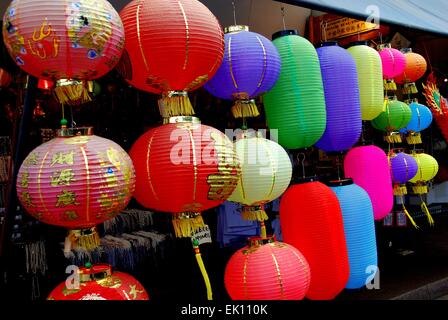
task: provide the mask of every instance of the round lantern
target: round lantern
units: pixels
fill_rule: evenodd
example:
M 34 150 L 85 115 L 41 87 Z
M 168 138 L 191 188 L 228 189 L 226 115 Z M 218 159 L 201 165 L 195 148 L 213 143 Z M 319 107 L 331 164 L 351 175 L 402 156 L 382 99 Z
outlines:
M 325 129 L 326 121 L 326 113 L 321 71 L 315 48 L 307 39 L 299 36 L 296 30 L 279 31 L 273 35 L 273 44 L 277 49 L 281 58 L 281 70 L 279 78 L 274 87 L 263 96 L 263 101 L 265 109 L 267 124 L 271 130 L 278 130 L 278 143 L 288 149 L 298 149 L 312 146 L 322 135 Z
M 10 74 L 6 71 L 4 69 L 0 68 L 0 88 L 4 87 L 8 87 L 11 83 L 12 82 L 12 78 Z
M 120 14 L 123 22 L 126 35 L 125 45 L 126 49 L 118 69 L 127 82 L 138 89 L 163 95 L 159 102 L 159 110 L 164 118 L 180 115 L 192 115 L 194 112 L 186 93 L 196 89 L 211 79 L 220 66 L 224 51 L 223 33 L 216 17 L 198 0 L 133 0 L 123 8 Z
M 224 279 L 226 289 L 232 300 L 302 300 L 308 290 L 310 282 L 310 271 L 309 266 L 305 258 L 299 250 L 286 243 L 276 241 L 272 236 L 265 239 L 259 238 L 249 238 L 249 245 L 237 251 L 230 259 L 226 267 Z
M 393 204 L 393 193 L 391 175 L 387 155 L 378 147 L 372 145 L 370 146 L 362 146 L 351 149 L 347 154 L 344 160 L 344 167 L 345 177 L 354 179 L 354 183 L 363 188 L 369 195 L 372 202 L 375 220 L 383 219 L 392 210 Z
M 306 295 L 307 298 L 315 300 L 333 299 L 344 289 L 349 278 L 349 264 L 341 209 L 338 199 L 335 194 L 330 188 L 319 182 L 309 182 L 291 186 L 282 197 L 280 205 L 280 218 L 283 240 L 298 249 L 304 255 L 310 266 L 311 276 L 310 287 Z
M 241 165 L 241 176 L 235 189 L 227 200 L 242 204 L 242 215 L 245 220 L 257 220 L 261 222 L 262 232 L 263 237 L 266 233 L 263 221 L 268 219 L 267 215 L 264 209 L 265 204 L 279 197 L 286 189 L 289 185 L 292 173 L 292 167 L 290 159 L 287 153 L 281 146 L 274 142 L 255 135 L 254 131 L 244 131 L 241 138 L 234 143 L 235 151 Z
M 432 112 L 428 107 L 418 103 L 419 102 L 413 102 L 409 104 L 409 109 L 410 107 L 412 113 L 410 121 L 405 128 L 401 129 L 400 131 L 407 134 L 406 140 L 410 144 L 418 144 L 422 143 L 420 132 L 426 129 L 431 125 L 433 118 Z
M 230 26 L 225 29 L 225 52 L 223 61 L 216 74 L 205 86 L 208 92 L 221 99 L 234 100 L 235 104 L 232 108 L 232 112 L 235 118 L 246 117 L 253 117 L 259 115 L 257 108 L 253 99 L 269 90 L 273 87 L 279 76 L 281 66 L 281 62 L 279 54 L 276 48 L 271 41 L 258 33 L 250 32 L 248 26 Z
M 48 296 L 47 300 L 149 300 L 149 297 L 143 286 L 133 277 L 125 273 L 116 271 L 112 272 L 111 266 L 106 264 L 98 264 L 91 266 L 81 267 L 75 275 L 77 280 L 70 283 L 71 287 L 67 287 L 67 281 L 60 284 Z
M 372 275 L 367 270 L 371 267 L 377 268 L 378 262 L 374 218 L 372 204 L 368 194 L 365 190 L 353 183 L 352 179 L 330 182 L 329 185 L 336 195 L 339 201 L 341 207 L 344 225 L 345 237 L 347 246 L 350 274 L 346 287 L 349 289 L 357 289 L 365 286 Z
M 85 85 L 84 81 L 98 78 L 109 72 L 119 61 L 124 45 L 124 31 L 119 15 L 107 0 L 98 0 L 65 1 L 58 0 L 13 0 L 6 10 L 3 21 L 3 35 L 6 46 L 11 56 L 24 71 L 36 77 L 56 82 L 55 94 L 60 102 L 73 104 L 90 100 Z
M 427 64 L 425 58 L 419 54 L 412 52 L 412 49 L 406 48 L 401 50 L 404 54 L 406 59 L 406 65 L 405 69 L 401 75 L 395 78 L 395 82 L 403 85 L 403 93 L 407 94 L 416 93 L 418 92 L 415 83 L 418 80 L 426 73 L 427 68 Z
M 327 124 L 324 134 L 316 144 L 317 147 L 327 152 L 336 152 L 348 150 L 357 142 L 360 137 L 362 126 L 358 80 L 356 65 L 351 55 L 344 49 L 338 46 L 336 42 L 327 42 L 321 47 L 317 49 L 320 63 L 325 94 L 326 114 Z
M 71 242 L 85 248 L 91 248 L 99 245 L 99 239 L 95 229 L 96 225 L 112 218 L 122 211 L 131 199 L 135 184 L 135 176 L 132 162 L 127 153 L 117 144 L 110 140 L 93 135 L 93 128 L 60 129 L 57 137 L 39 146 L 30 153 L 21 165 L 17 178 L 17 193 L 20 201 L 29 214 L 42 222 L 53 225 L 66 227 L 70 230 L 68 238 Z
M 393 91 L 397 90 L 397 88 L 393 78 L 400 76 L 404 72 L 406 65 L 406 58 L 403 53 L 396 49 L 392 48 L 390 44 L 385 44 L 379 46 L 379 54 L 381 59 L 384 82 L 384 89 Z
M 359 42 L 347 49 L 354 59 L 357 67 L 360 101 L 362 120 L 372 120 L 378 116 L 383 110 L 383 90 L 382 67 L 380 56 L 377 51 L 365 44 L 365 42 Z
M 395 142 L 402 142 L 399 130 L 403 128 L 410 122 L 412 114 L 411 110 L 407 104 L 403 102 L 399 101 L 394 98 L 390 99 L 386 98 L 385 103 L 387 108 L 381 114 L 372 121 L 372 126 L 377 129 L 386 132 L 385 140 L 390 143 Z

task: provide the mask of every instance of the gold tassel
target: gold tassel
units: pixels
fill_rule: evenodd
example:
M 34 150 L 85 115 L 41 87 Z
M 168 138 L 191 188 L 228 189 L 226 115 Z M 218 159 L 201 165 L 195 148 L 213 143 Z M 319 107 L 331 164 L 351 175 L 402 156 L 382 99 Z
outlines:
M 242 211 L 242 215 L 243 219 L 248 220 L 257 221 L 261 221 L 268 220 L 268 217 L 264 209 L 264 205 L 258 205 L 254 206 L 243 206 Z
M 384 90 L 389 91 L 396 91 L 397 89 L 396 83 L 395 83 L 393 79 L 385 79 L 383 82 L 384 86 Z
M 54 95 L 58 102 L 64 105 L 79 105 L 91 101 L 88 91 L 83 82 L 66 80 L 58 81 L 54 90 Z
M 408 83 L 404 84 L 402 92 L 405 94 L 414 94 L 418 93 L 418 90 L 415 83 L 413 81 L 412 83 Z
M 399 132 L 389 132 L 384 138 L 386 142 L 391 143 L 401 143 L 402 141 L 402 140 L 401 136 Z
M 395 184 L 393 189 L 394 195 L 398 196 L 402 196 L 407 194 L 407 190 L 406 185 L 403 185 Z
M 418 131 L 418 133 L 409 133 L 407 137 L 406 138 L 407 143 L 410 144 L 414 145 L 415 144 L 421 144 L 422 142 L 421 135 Z
M 198 229 L 205 226 L 203 219 L 200 213 L 175 213 L 173 216 L 172 222 L 174 229 L 176 237 L 180 238 L 185 237 L 191 237 L 192 232 Z
M 413 193 L 416 194 L 427 194 L 428 192 L 428 188 L 426 184 L 416 184 L 412 186 Z
M 73 249 L 79 248 L 83 248 L 87 250 L 91 250 L 97 248 L 100 244 L 100 238 L 96 229 L 96 227 L 89 228 L 91 229 L 70 230 L 66 239 L 66 246 L 64 250 L 67 252 Z M 69 244 L 67 247 L 67 243 Z
M 422 210 L 426 215 L 430 226 L 434 226 L 434 221 L 432 217 L 426 204 L 420 196 L 422 202 L 421 204 L 421 208 Z
M 210 281 L 200 252 L 198 240 L 197 242 L 196 238 L 193 242 L 193 246 L 195 253 L 196 260 L 199 267 L 202 275 L 203 277 L 207 292 L 207 299 L 209 300 L 213 300 L 212 294 L 212 290 Z
M 259 116 L 259 112 L 254 100 L 236 100 L 234 105 L 232 108 L 232 113 L 235 118 L 242 118 L 255 117 Z
M 158 100 L 159 111 L 161 115 L 164 119 L 174 116 L 190 116 L 195 114 L 194 110 L 186 92 L 179 92 L 171 92 L 164 96 Z

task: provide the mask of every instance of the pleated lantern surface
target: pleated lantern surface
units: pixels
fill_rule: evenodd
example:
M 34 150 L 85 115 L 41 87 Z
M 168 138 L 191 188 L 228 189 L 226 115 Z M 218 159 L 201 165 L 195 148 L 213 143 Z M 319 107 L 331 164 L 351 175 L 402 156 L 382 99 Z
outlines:
M 126 5 L 120 13 L 126 34 L 125 47 L 125 52 L 119 66 L 118 70 L 127 82 L 138 89 L 163 95 L 159 102 L 159 110 L 164 118 L 180 115 L 193 115 L 194 111 L 188 98 L 187 93 L 196 89 L 212 78 L 221 64 L 224 52 L 224 38 L 222 29 L 217 19 L 204 4 L 196 0 L 133 0 Z
M 95 79 L 103 76 L 113 69 L 118 62 L 124 49 L 124 29 L 119 15 L 109 2 L 105 0 L 84 0 L 80 1 L 56 0 L 13 0 L 6 10 L 3 21 L 3 38 L 9 53 L 18 66 L 26 72 L 36 77 L 56 82 L 55 94 L 60 102 L 73 104 L 85 102 L 90 100 L 86 88 L 85 81 Z
M 399 76 L 404 72 L 406 65 L 406 58 L 403 53 L 396 49 L 392 48 L 390 44 L 383 44 L 385 45 L 380 45 L 379 52 L 382 64 L 382 68 L 384 81 L 384 89 L 394 91 L 397 89 L 396 85 L 393 79 Z
M 89 248 L 99 245 L 99 239 L 95 229 L 96 225 L 113 218 L 125 208 L 132 197 L 135 186 L 135 175 L 132 161 L 126 152 L 117 144 L 112 141 L 92 134 L 92 128 L 76 128 L 59 130 L 59 136 L 39 146 L 28 155 L 22 164 L 18 174 L 16 187 L 19 200 L 29 214 L 44 223 L 69 228 L 70 232 L 68 238 L 73 245 Z
M 8 87 L 11 83 L 12 81 L 12 76 L 6 71 L 4 69 L 0 68 L 0 88 L 4 87 Z
M 355 184 L 361 187 L 368 193 L 373 205 L 374 218 L 377 220 L 384 218 L 392 210 L 393 204 L 393 193 L 391 175 L 387 156 L 382 149 L 372 145 L 370 146 L 362 146 L 351 149 L 344 158 L 344 170 L 346 178 L 352 178 Z
M 432 156 L 428 154 L 424 153 L 416 153 L 411 155 L 417 161 L 418 169 L 416 175 L 408 181 L 416 185 L 413 187 L 414 193 L 420 193 L 418 189 L 423 189 L 421 193 L 427 193 L 427 188 L 426 183 L 433 179 L 437 175 L 439 167 L 437 160 Z
M 272 130 L 278 130 L 278 143 L 287 149 L 297 149 L 309 147 L 316 143 L 321 137 L 325 130 L 326 124 L 326 115 L 324 91 L 322 82 L 322 78 L 318 56 L 314 47 L 307 39 L 299 36 L 296 30 L 288 30 L 275 33 L 273 37 L 273 43 L 280 55 L 282 67 L 279 78 L 274 87 L 263 96 L 263 100 L 266 114 L 267 125 Z M 351 109 L 352 106 L 345 106 Z
M 351 46 L 347 50 L 355 60 L 357 68 L 362 120 L 372 120 L 378 116 L 383 110 L 383 89 L 382 66 L 381 59 L 377 51 L 361 42 L 362 43 Z
M 373 210 L 372 204 L 369 196 L 366 191 L 354 183 L 351 179 L 346 179 L 348 180 L 336 182 L 329 184 L 331 188 L 335 193 L 339 201 L 341 207 L 344 225 L 344 229 L 350 267 L 350 274 L 349 279 L 346 285 L 346 289 L 356 289 L 364 287 L 373 274 L 368 272 L 369 268 L 378 266 L 378 262 L 376 240 Z
M 338 46 L 336 42 L 327 42 L 321 47 L 317 49 L 320 63 L 325 95 L 326 115 L 326 128 L 324 134 L 316 144 L 317 147 L 327 152 L 336 152 L 348 150 L 357 142 L 360 137 L 362 126 L 358 80 L 356 65 L 351 55 L 344 49 Z
M 338 199 L 335 194 L 330 188 L 319 182 L 309 182 L 291 186 L 282 197 L 280 205 L 280 218 L 283 240 L 296 248 L 304 255 L 310 266 L 311 276 L 310 287 L 306 295 L 307 298 L 315 300 L 325 300 L 335 298 L 345 287 L 349 278 L 349 264 L 342 214 Z
M 48 296 L 47 300 L 149 300 L 149 296 L 144 288 L 135 278 L 128 274 L 118 271 L 112 272 L 111 266 L 106 264 L 98 264 L 88 267 L 81 267 L 78 272 L 79 276 L 79 286 L 74 288 L 68 288 L 66 282 L 59 284 Z
M 408 105 L 412 112 L 411 119 L 407 125 L 407 126 L 400 130 L 400 132 L 407 133 L 407 137 L 406 139 L 409 144 L 417 144 L 422 143 L 420 132 L 426 129 L 431 125 L 433 118 L 432 112 L 428 107 L 417 102 L 413 102 Z
M 275 241 L 271 237 L 267 239 L 253 238 L 249 239 L 249 245 L 239 250 L 231 257 L 226 266 L 224 278 L 225 286 L 228 293 L 233 300 L 302 300 L 308 290 L 310 283 L 310 269 L 307 261 L 300 251 L 287 243 Z
M 406 48 L 401 50 L 403 51 L 406 58 L 406 65 L 405 69 L 402 74 L 394 79 L 396 83 L 404 85 L 403 89 L 403 93 L 408 94 L 419 92 L 418 91 L 414 83 L 421 78 L 426 73 L 427 67 L 427 63 L 424 57 L 418 53 L 412 52 L 412 49 Z
M 231 141 L 221 132 L 214 128 L 201 124 L 198 118 L 190 117 L 173 117 L 173 122 L 151 129 L 144 134 L 135 142 L 130 151 L 130 155 L 134 163 L 137 178 L 136 183 L 135 198 L 142 206 L 159 211 L 173 213 L 173 220 L 176 236 L 181 237 L 190 237 L 194 230 L 204 225 L 200 213 L 224 202 L 233 192 L 238 182 L 240 169 Z
M 406 103 L 399 101 L 395 99 L 386 99 L 386 109 L 376 118 L 371 122 L 373 127 L 379 130 L 386 132 L 385 138 L 387 142 L 402 142 L 401 136 L 399 134 L 400 129 L 404 128 L 410 121 L 412 116 L 412 111 Z
M 287 153 L 281 146 L 274 142 L 252 134 L 246 131 L 243 136 L 234 143 L 235 151 L 241 165 L 241 173 L 236 188 L 227 200 L 243 204 L 242 215 L 244 219 L 263 221 L 268 219 L 264 207 L 265 204 L 279 197 L 288 187 L 291 179 L 292 171 L 292 167 L 290 159 Z M 262 233 L 266 231 L 262 222 Z
M 219 98 L 236 101 L 231 110 L 235 118 L 246 117 L 252 117 L 260 115 L 253 99 L 261 95 L 272 88 L 276 82 L 279 76 L 281 67 L 281 62 L 279 54 L 276 48 L 270 40 L 259 34 L 254 32 L 250 32 L 248 26 L 231 26 L 226 28 L 225 39 L 225 51 L 222 63 L 214 77 L 205 85 L 206 90 L 213 95 Z

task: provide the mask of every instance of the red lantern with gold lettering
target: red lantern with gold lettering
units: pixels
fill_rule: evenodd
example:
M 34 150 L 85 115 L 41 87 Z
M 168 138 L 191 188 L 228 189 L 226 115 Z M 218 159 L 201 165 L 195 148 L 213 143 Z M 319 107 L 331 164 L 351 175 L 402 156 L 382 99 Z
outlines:
M 80 268 L 68 287 L 66 281 L 60 284 L 48 296 L 47 300 L 149 300 L 149 297 L 143 286 L 133 277 L 123 272 L 112 272 L 111 266 L 106 264 L 98 264 Z
M 99 245 L 99 239 L 95 229 L 96 225 L 112 218 L 125 208 L 132 196 L 135 186 L 135 175 L 132 161 L 126 152 L 117 144 L 107 139 L 93 135 L 92 128 L 74 128 L 72 129 L 60 129 L 57 137 L 39 146 L 28 155 L 22 164 L 19 171 L 16 184 L 18 197 L 27 212 L 42 222 L 70 229 L 68 239 L 70 243 L 86 248 L 91 248 Z
M 99 78 L 113 69 L 120 59 L 124 46 L 124 29 L 119 15 L 109 2 L 104 0 L 13 0 L 6 10 L 3 20 L 3 38 L 9 53 L 18 66 L 26 72 L 36 77 L 48 80 L 56 81 L 55 95 L 61 103 L 81 103 L 90 100 L 88 94 L 85 81 Z

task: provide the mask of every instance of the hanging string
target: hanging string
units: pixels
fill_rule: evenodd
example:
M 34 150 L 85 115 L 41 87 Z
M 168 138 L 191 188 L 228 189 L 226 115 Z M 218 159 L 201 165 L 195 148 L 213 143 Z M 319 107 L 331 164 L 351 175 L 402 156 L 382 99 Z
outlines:
M 299 153 L 297 156 L 297 160 L 298 160 L 302 167 L 302 176 L 303 178 L 307 177 L 305 175 L 305 166 L 304 164 L 306 156 L 305 153 Z M 304 159 L 300 160 L 300 156 L 302 156 L 303 154 L 303 158 Z
M 237 25 L 236 18 L 236 10 L 235 1 L 232 1 L 233 11 L 234 25 Z
M 285 9 L 282 5 L 281 10 L 281 11 L 283 26 L 283 30 L 286 30 L 285 17 Z
M 327 40 L 327 29 L 328 21 L 322 21 L 321 24 L 321 36 L 323 39 L 325 43 Z

